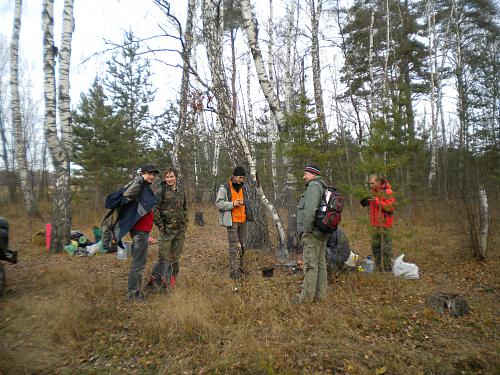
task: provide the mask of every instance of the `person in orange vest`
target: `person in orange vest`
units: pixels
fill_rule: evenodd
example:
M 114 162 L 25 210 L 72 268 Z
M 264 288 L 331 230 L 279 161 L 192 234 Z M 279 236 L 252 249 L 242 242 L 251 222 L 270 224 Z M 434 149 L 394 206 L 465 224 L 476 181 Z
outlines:
M 247 222 L 253 220 L 248 190 L 244 182 L 246 174 L 243 167 L 238 166 L 234 169 L 233 174 L 228 182 L 220 186 L 216 199 L 215 204 L 219 211 L 219 223 L 227 228 L 229 251 L 230 278 L 234 280 L 239 280 L 242 274 L 245 274 L 244 260 L 245 246 L 248 234 L 247 227 Z M 237 286 L 233 286 L 233 292 L 238 290 Z

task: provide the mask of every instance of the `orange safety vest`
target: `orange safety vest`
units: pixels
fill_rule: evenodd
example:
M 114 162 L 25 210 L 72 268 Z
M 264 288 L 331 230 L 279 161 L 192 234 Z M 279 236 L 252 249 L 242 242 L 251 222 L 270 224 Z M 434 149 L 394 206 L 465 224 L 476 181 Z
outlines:
M 233 208 L 231 213 L 232 215 L 232 221 L 236 223 L 242 223 L 246 222 L 245 204 Z M 233 202 L 239 200 L 244 200 L 244 196 L 243 187 L 240 188 L 238 193 L 234 188 L 232 182 L 230 180 L 229 185 L 231 192 L 231 201 Z

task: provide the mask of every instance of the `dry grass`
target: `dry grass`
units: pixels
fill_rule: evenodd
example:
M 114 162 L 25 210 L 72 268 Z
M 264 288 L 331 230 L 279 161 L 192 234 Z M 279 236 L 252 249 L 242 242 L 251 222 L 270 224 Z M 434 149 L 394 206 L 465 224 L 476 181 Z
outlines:
M 407 260 L 419 264 L 422 276 L 419 281 L 404 281 L 387 274 L 364 275 L 356 273 L 331 278 L 328 299 L 320 304 L 297 306 L 290 304 L 290 297 L 299 290 L 302 277 L 277 269 L 273 278 L 261 278 L 260 268 L 273 262 L 272 258 L 260 252 L 249 252 L 248 257 L 251 271 L 239 294 L 232 294 L 227 276 L 227 241 L 224 229 L 218 226 L 214 208 L 205 208 L 206 227 L 189 227 L 181 268 L 181 277 L 174 292 L 167 295 L 150 295 L 146 304 L 129 304 L 124 301 L 129 261 L 118 261 L 112 254 L 87 258 L 46 255 L 30 243 L 30 235 L 43 228 L 43 221 L 29 223 L 17 207 L 9 207 L 1 213 L 11 222 L 12 246 L 19 251 L 19 262 L 16 266 L 7 265 L 8 290 L 0 305 L 0 374 L 60 373 L 65 374 L 119 374 L 123 373 L 160 374 L 300 374 L 304 373 L 333 374 L 425 374 L 495 374 L 500 366 L 498 335 L 499 266 L 498 257 L 491 253 L 489 262 L 478 263 L 465 254 L 460 238 L 453 235 L 453 221 L 442 207 L 440 212 L 416 213 L 410 218 L 400 218 L 395 235 L 394 253 L 404 252 Z M 437 315 L 425 306 L 425 297 L 437 290 L 464 294 L 473 313 L 460 319 Z M 355 211 L 344 215 L 343 226 L 355 250 L 363 256 L 370 252 L 365 212 Z M 83 203 L 74 213 L 74 228 L 89 234 L 100 216 L 85 209 Z M 152 246 L 147 268 L 151 268 L 156 255 L 156 246 Z

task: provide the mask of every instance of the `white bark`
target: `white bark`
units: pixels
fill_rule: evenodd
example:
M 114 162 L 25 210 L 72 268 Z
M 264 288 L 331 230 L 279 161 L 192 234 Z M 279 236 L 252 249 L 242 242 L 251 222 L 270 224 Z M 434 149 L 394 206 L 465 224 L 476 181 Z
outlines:
M 256 164 L 254 159 L 251 154 L 246 140 L 240 128 L 236 123 L 234 114 L 235 108 L 231 108 L 230 98 L 227 87 L 222 59 L 222 48 L 221 44 L 222 28 L 222 19 L 218 17 L 220 9 L 211 1 L 205 0 L 203 8 L 204 14 L 204 31 L 208 60 L 210 67 L 213 83 L 213 91 L 216 96 L 219 117 L 223 127 L 229 129 L 233 132 L 240 144 L 252 177 L 256 182 L 256 191 L 259 198 L 270 212 L 277 228 L 280 244 L 280 250 L 283 250 L 285 239 L 283 228 L 278 214 L 275 208 L 269 201 L 265 195 L 257 177 Z
M 43 49 L 44 67 L 44 87 L 45 109 L 44 129 L 47 142 L 52 157 L 55 173 L 54 203 L 53 208 L 51 252 L 57 252 L 62 251 L 64 245 L 68 243 L 71 225 L 70 178 L 70 170 L 69 165 L 72 146 L 72 129 L 70 109 L 69 84 L 69 75 L 72 33 L 74 29 L 73 8 L 73 0 L 65 0 L 63 12 L 62 37 L 58 56 L 59 70 L 59 113 L 61 138 L 59 138 L 56 117 L 56 94 L 55 71 L 55 60 L 57 49 L 54 44 L 54 38 L 53 29 L 54 25 L 53 8 L 53 0 L 44 0 L 42 6 Z
M 292 85 L 293 68 L 294 64 L 292 62 L 292 33 L 294 25 L 295 4 L 295 0 L 292 0 L 290 6 L 287 7 L 287 27 L 286 50 L 286 58 L 284 90 L 285 102 L 285 110 L 288 115 L 291 110 L 291 99 L 293 94 Z
M 434 12 L 432 0 L 428 0 L 426 8 L 427 12 L 429 49 L 429 62 L 431 70 L 430 74 L 431 96 L 430 104 L 431 106 L 431 154 L 430 167 L 428 179 L 428 186 L 430 190 L 434 186 L 437 170 L 437 150 L 438 146 L 437 139 L 437 113 L 435 107 L 436 100 L 435 77 L 435 67 L 436 57 L 434 53 L 435 38 L 434 21 Z
M 321 76 L 321 69 L 319 49 L 319 22 L 321 17 L 322 7 L 322 0 L 317 0 L 317 4 L 315 6 L 315 0 L 310 0 L 311 16 L 311 50 L 312 64 L 313 82 L 315 102 L 316 113 L 318 125 L 324 136 L 328 133 L 325 119 L 325 115 L 322 91 Z
M 480 186 L 479 191 L 480 216 L 480 224 L 479 247 L 480 255 L 481 259 L 485 259 L 486 257 L 488 241 L 489 212 L 488 201 L 486 191 L 484 186 Z
M 19 39 L 21 26 L 22 0 L 15 0 L 13 29 L 10 48 L 10 78 L 11 100 L 11 112 L 12 116 L 13 132 L 15 143 L 15 152 L 20 181 L 21 189 L 27 213 L 31 216 L 38 214 L 32 188 L 32 182 L 29 175 L 27 159 L 27 143 L 25 139 L 20 105 L 19 82 L 18 61 Z
M 59 89 L 58 112 L 61 125 L 61 136 L 62 144 L 65 150 L 66 156 L 66 161 L 68 164 L 68 173 L 69 171 L 69 161 L 73 146 L 72 137 L 72 130 L 70 106 L 70 83 L 69 79 L 72 37 L 74 29 L 73 6 L 73 0 L 64 0 L 62 27 L 62 32 L 60 46 L 58 53 L 59 81 Z
M 276 122 L 274 116 L 270 116 L 270 130 L 271 156 L 271 165 L 272 183 L 274 202 L 277 202 L 278 197 L 277 194 L 277 147 L 278 135 Z M 269 36 L 268 53 L 269 57 L 268 64 L 269 78 L 271 85 L 275 85 L 273 83 L 274 78 L 273 74 L 274 70 L 274 57 L 273 53 L 274 49 L 274 35 L 273 8 L 273 4 L 272 0 L 269 0 L 269 8 L 270 12 L 269 19 Z
M 372 8 L 371 13 L 370 29 L 369 36 L 369 47 L 368 66 L 370 81 L 370 102 L 367 106 L 367 112 L 371 124 L 373 121 L 373 116 L 375 100 L 375 82 L 373 74 L 373 40 L 374 26 L 373 28 L 374 22 L 374 12 Z
M 276 121 L 279 132 L 283 134 L 287 131 L 285 115 L 281 107 L 277 96 L 268 78 L 258 40 L 257 35 L 256 21 L 253 18 L 251 11 L 250 0 L 242 0 L 242 14 L 249 45 L 253 58 L 259 82 L 264 95 L 270 107 Z M 286 170 L 286 200 L 288 207 L 288 250 L 284 244 L 285 237 L 284 232 L 280 222 L 275 221 L 277 225 L 282 255 L 286 256 L 289 249 L 296 246 L 296 230 L 295 225 L 296 221 L 295 196 L 295 192 L 297 181 L 293 172 L 291 160 L 286 156 L 288 143 L 284 141 L 284 155 L 283 160 Z M 279 219 L 276 212 L 276 219 Z
M 218 175 L 218 163 L 220 151 L 221 137 L 221 125 L 218 117 L 217 115 L 215 119 L 214 140 L 214 154 L 212 164 L 212 175 L 215 177 L 219 176 Z

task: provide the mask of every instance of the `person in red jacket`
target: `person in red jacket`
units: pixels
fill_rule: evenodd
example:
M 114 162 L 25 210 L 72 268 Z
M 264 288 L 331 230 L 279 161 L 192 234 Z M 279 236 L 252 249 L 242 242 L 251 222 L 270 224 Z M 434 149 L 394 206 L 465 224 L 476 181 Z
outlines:
M 396 200 L 393 194 L 392 188 L 388 181 L 375 173 L 369 177 L 369 183 L 371 190 L 371 195 L 361 200 L 360 203 L 363 207 L 369 206 L 370 220 L 370 224 L 372 228 L 372 251 L 378 269 L 382 271 L 391 271 L 392 263 L 392 239 L 391 230 L 394 220 L 394 212 Z

